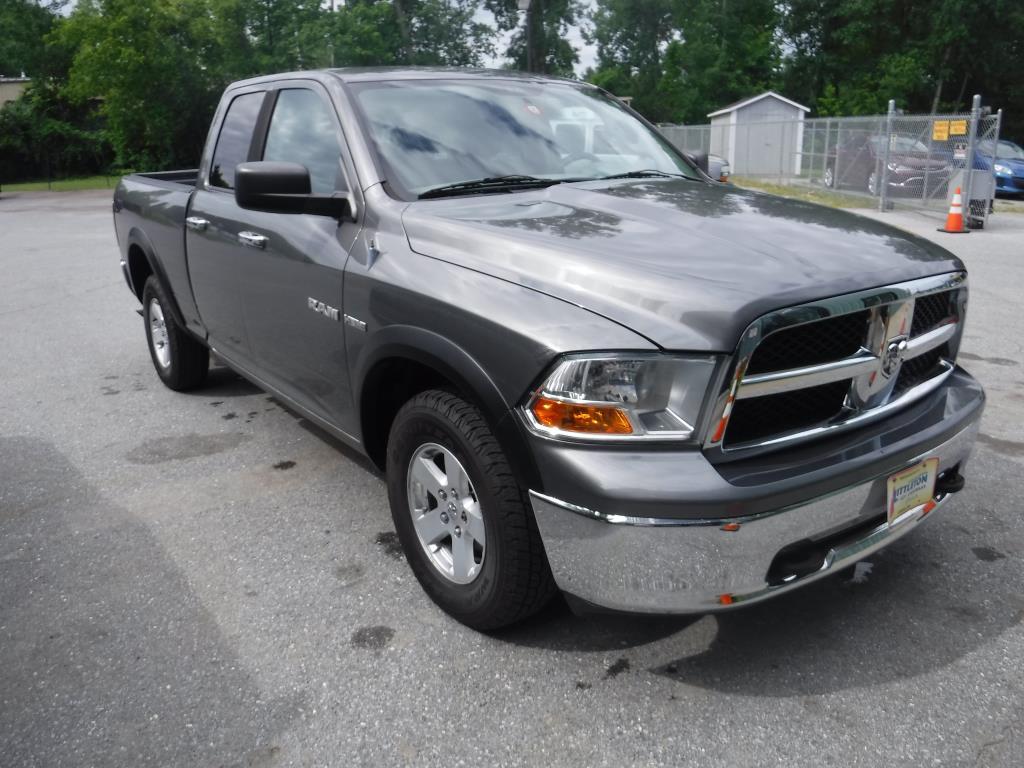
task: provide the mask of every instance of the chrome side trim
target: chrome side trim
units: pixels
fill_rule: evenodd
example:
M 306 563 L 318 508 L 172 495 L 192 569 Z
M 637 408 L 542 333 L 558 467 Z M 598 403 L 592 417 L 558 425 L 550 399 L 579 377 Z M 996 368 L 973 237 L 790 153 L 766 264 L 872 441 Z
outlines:
M 948 323 L 918 336 L 908 339 L 904 359 L 912 359 L 944 344 L 954 337 L 958 329 L 958 324 Z
M 898 397 L 875 409 L 847 417 L 840 417 L 839 421 L 806 429 L 784 433 L 772 438 L 746 443 L 735 444 L 729 450 L 740 451 L 745 449 L 758 447 L 762 448 L 779 446 L 796 441 L 800 441 L 836 433 L 864 425 L 884 417 L 908 405 L 934 391 L 942 385 L 955 368 L 954 364 L 944 360 L 939 362 L 944 371 L 908 390 Z
M 878 368 L 879 357 L 863 349 L 857 355 L 823 364 L 744 377 L 736 395 L 737 399 L 757 397 L 816 386 L 871 373 Z

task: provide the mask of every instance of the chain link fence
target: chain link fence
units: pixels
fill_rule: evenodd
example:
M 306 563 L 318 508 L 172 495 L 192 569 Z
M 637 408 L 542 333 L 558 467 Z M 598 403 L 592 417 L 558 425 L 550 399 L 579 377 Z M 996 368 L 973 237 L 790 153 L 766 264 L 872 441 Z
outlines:
M 980 227 L 986 222 L 995 188 L 993 172 L 994 150 L 999 137 L 1001 113 L 983 114 L 977 95 L 970 113 L 932 115 L 899 114 L 891 101 L 888 115 L 749 122 L 722 126 L 661 126 L 661 130 L 672 143 L 685 152 L 702 151 L 720 155 L 730 163 L 733 181 L 803 187 L 828 193 L 836 203 L 877 207 L 882 211 L 897 207 L 932 211 L 945 215 L 956 188 L 960 188 L 969 226 Z

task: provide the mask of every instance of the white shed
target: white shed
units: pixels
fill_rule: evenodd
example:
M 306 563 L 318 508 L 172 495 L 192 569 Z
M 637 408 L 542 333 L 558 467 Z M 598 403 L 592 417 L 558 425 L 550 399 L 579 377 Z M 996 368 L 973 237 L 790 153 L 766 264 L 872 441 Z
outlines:
M 803 139 L 803 120 L 810 109 L 771 90 L 761 94 L 738 101 L 708 114 L 711 121 L 710 152 L 728 159 L 733 175 L 763 176 L 799 174 L 801 169 L 801 150 Z

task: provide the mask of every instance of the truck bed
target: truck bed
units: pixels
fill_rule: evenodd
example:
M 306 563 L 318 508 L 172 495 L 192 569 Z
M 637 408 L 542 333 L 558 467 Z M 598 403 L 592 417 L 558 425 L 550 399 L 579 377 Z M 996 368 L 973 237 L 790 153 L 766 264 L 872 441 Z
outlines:
M 131 174 L 122 178 L 115 191 L 115 210 L 121 210 L 121 215 L 115 216 L 115 227 L 119 242 L 126 242 L 132 233 L 139 233 L 135 239 L 145 244 L 144 249 L 153 270 L 162 274 L 166 283 L 172 290 L 186 325 L 195 332 L 200 331 L 198 314 L 193 301 L 188 275 L 185 242 L 185 219 L 198 176 L 196 168 L 161 172 Z M 128 269 L 132 290 L 141 297 L 140 263 L 133 263 L 129 258 Z
M 141 173 L 132 174 L 124 178 L 133 178 L 144 179 L 147 183 L 165 188 L 172 187 L 187 187 L 190 191 L 195 187 L 198 176 L 198 169 L 184 169 L 159 172 Z

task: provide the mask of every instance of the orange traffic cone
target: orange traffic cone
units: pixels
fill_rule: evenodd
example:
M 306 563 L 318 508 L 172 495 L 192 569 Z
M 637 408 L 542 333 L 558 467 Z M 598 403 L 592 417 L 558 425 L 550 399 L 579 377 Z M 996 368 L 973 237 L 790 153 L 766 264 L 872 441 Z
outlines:
M 938 230 L 939 231 L 949 233 L 970 233 L 964 226 L 962 207 L 961 187 L 956 187 L 947 217 L 945 227 Z

